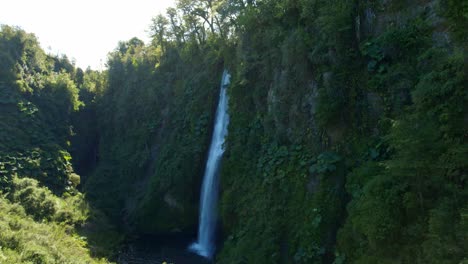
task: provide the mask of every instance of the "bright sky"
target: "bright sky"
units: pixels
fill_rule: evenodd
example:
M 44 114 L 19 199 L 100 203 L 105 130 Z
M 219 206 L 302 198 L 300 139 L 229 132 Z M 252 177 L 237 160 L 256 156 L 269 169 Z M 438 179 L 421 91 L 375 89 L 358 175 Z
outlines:
M 103 69 L 107 59 L 107 53 L 115 49 L 119 41 L 137 37 L 143 40 L 147 43 L 149 39 L 147 32 L 152 18 L 158 14 L 165 11 L 167 7 L 175 5 L 173 0 L 50 0 L 0 0 L 0 23 L 20 27 L 29 33 L 34 33 L 46 52 L 54 54 L 65 54 L 71 59 L 76 59 L 76 65 L 84 69 L 89 65 L 93 69 Z

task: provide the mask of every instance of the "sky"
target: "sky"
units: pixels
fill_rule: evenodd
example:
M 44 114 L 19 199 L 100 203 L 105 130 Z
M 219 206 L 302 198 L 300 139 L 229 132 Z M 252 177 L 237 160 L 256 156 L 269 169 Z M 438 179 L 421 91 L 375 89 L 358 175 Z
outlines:
M 174 0 L 61 0 L 0 0 L 0 24 L 6 24 L 12 26 L 18 26 L 29 33 L 34 33 L 45 51 L 52 54 L 66 54 L 70 60 L 74 59 L 76 66 L 86 69 L 89 65 L 92 69 L 99 70 L 104 69 L 107 58 L 107 53 L 115 49 L 119 41 L 129 40 L 133 37 L 137 37 L 148 43 L 149 39 L 148 31 L 152 18 L 160 13 L 164 13 L 167 7 L 174 6 Z

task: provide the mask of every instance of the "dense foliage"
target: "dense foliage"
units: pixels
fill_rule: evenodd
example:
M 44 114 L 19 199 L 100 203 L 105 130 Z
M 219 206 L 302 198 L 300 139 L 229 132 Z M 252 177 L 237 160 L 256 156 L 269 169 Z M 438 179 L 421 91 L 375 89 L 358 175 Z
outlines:
M 111 188 L 119 202 L 95 196 L 112 214 L 140 232 L 165 232 L 193 227 L 196 222 L 196 200 L 212 116 L 221 57 L 233 76 L 229 90 L 231 120 L 222 172 L 221 216 L 224 242 L 218 257 L 219 263 L 374 263 L 378 262 L 419 263 L 457 263 L 466 257 L 466 155 L 466 100 L 463 34 L 458 25 L 466 20 L 466 6 L 454 2 L 417 4 L 402 1 L 372 2 L 362 1 L 287 1 L 265 0 L 261 1 L 178 1 L 178 9 L 169 9 L 167 15 L 154 17 L 152 29 L 153 41 L 148 47 L 136 39 L 122 43 L 110 57 L 108 79 L 110 89 L 103 94 L 100 113 L 101 153 L 104 158 L 88 184 L 90 192 L 99 194 L 101 188 Z
M 0 263 L 108 263 L 107 261 L 90 258 L 90 251 L 86 247 L 85 237 L 75 234 L 74 226 L 83 224 L 88 217 L 89 210 L 81 194 L 70 196 L 58 197 L 52 194 L 49 189 L 38 186 L 38 181 L 28 178 L 13 178 L 12 190 L 8 195 L 0 197 L 0 209 L 2 213 L 0 217 Z
M 66 149 L 70 123 L 69 117 L 71 112 L 79 107 L 78 90 L 69 73 L 62 71 L 53 71 L 54 62 L 40 49 L 34 36 L 13 28 L 3 26 L 0 37 L 1 55 L 0 97 L 2 110 L 0 114 L 1 139 L 0 144 L 0 158 L 2 166 L 2 182 L 6 184 L 11 180 L 11 171 L 24 175 L 29 175 L 40 180 L 58 193 L 64 191 L 66 187 L 71 185 L 72 169 L 69 162 L 71 158 Z M 2 185 L 3 190 L 7 185 Z
M 92 253 L 100 256 L 109 255 L 119 240 L 119 236 L 106 221 L 106 217 L 89 207 L 83 196 L 77 189 L 80 184 L 80 176 L 73 171 L 69 149 L 72 132 L 72 115 L 83 104 L 79 99 L 80 71 L 73 66 L 66 57 L 55 57 L 46 55 L 40 47 L 34 35 L 25 33 L 23 30 L 2 25 L 0 33 L 0 178 L 0 263 L 105 263 L 106 261 L 91 258 Z M 92 218 L 95 225 L 102 227 L 90 234 L 88 226 Z M 105 245 L 94 243 L 101 240 L 106 241 L 105 236 L 114 241 Z M 95 246 L 91 251 L 87 246 Z
M 232 119 L 228 141 L 228 151 L 222 174 L 223 193 L 222 214 L 227 237 L 219 258 L 220 263 L 456 263 L 466 260 L 467 245 L 467 195 L 466 182 L 468 146 L 466 140 L 467 95 L 463 53 L 467 48 L 450 38 L 460 34 L 460 28 L 450 31 L 452 19 L 442 5 L 420 5 L 399 1 L 372 3 L 361 1 L 272 1 L 259 1 L 246 7 L 239 16 L 242 30 L 236 58 L 233 64 L 234 82 L 230 89 Z M 459 23 L 466 21 L 466 7 L 459 3 L 456 18 Z M 453 13 L 455 4 L 452 0 L 449 11 Z M 458 12 L 465 12 L 462 19 Z
M 88 195 L 110 215 L 130 229 L 136 228 L 144 232 L 166 232 L 173 229 L 189 229 L 194 228 L 198 215 L 198 203 L 199 189 L 206 151 L 208 145 L 213 109 L 217 99 L 215 95 L 220 73 L 219 58 L 211 50 L 217 49 L 189 45 L 194 43 L 186 43 L 180 49 L 167 42 L 164 47 L 165 52 L 161 54 L 161 46 L 153 46 L 145 47 L 139 39 L 133 39 L 120 45 L 110 56 L 107 77 L 108 86 L 98 103 L 97 112 L 99 123 L 100 144 L 99 149 L 99 164 L 86 184 Z M 187 76 L 186 80 L 179 76 Z
M 11 212 L 0 220 L 9 229 L 1 230 L 0 254 L 23 261 L 38 257 L 43 263 L 60 262 L 61 253 L 41 248 L 47 244 L 34 245 L 32 254 L 16 255 L 26 248 L 27 240 L 39 241 L 45 238 L 30 239 L 9 223 L 22 219 L 20 225 L 26 228 L 46 229 L 80 248 L 75 253 L 87 255 L 83 241 L 75 236 L 67 237 L 72 226 L 85 225 L 71 231 L 85 234 L 91 244 L 103 245 L 102 233 L 118 243 L 119 237 L 108 225 L 106 217 L 88 206 L 76 189 L 81 179 L 71 168 L 83 175 L 84 189 L 91 204 L 102 210 L 123 233 L 132 235 L 183 232 L 194 233 L 197 224 L 199 192 L 210 137 L 222 69 L 227 68 L 232 76 L 229 92 L 230 125 L 221 172 L 220 221 L 222 225 L 220 245 L 216 261 L 222 263 L 463 263 L 468 262 L 468 159 L 468 97 L 466 67 L 468 6 L 462 1 L 284 0 L 177 0 L 177 7 L 155 17 L 151 26 L 152 42 L 147 45 L 137 38 L 122 42 L 109 54 L 108 69 L 103 72 L 76 69 L 65 57 L 50 57 L 38 48 L 35 37 L 13 28 L 3 26 L 0 37 L 0 180 L 2 212 Z M 98 247 L 93 250 L 104 256 L 109 248 Z M 101 225 L 85 224 L 89 215 Z

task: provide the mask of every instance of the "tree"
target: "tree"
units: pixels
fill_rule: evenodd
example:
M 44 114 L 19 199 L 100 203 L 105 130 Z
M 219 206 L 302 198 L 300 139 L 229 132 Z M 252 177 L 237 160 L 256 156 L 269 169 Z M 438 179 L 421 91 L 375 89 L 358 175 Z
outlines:
M 167 36 L 167 28 L 169 24 L 169 20 L 164 16 L 161 14 L 158 15 L 152 19 L 152 25 L 150 26 L 151 34 L 152 38 L 153 36 L 153 43 L 157 46 L 161 46 L 162 50 L 165 51 L 165 44 Z
M 182 20 L 179 13 L 178 13 L 176 9 L 171 7 L 167 9 L 167 15 L 168 15 L 171 27 L 170 28 L 170 35 L 169 33 L 170 38 L 176 41 L 179 47 L 180 46 L 184 43 L 185 43 L 185 38 L 184 34 L 185 30 L 181 21 L 183 21 Z

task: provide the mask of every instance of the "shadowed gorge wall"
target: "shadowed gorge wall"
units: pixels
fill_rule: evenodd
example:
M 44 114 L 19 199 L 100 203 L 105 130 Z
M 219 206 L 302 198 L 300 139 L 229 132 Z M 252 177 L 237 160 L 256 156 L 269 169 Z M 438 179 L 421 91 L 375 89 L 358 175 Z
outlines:
M 87 191 L 91 199 L 95 201 L 111 215 L 133 231 L 145 233 L 169 232 L 176 230 L 194 230 L 197 226 L 199 190 L 216 102 L 219 78 L 222 71 L 219 57 L 207 48 L 187 47 L 183 50 L 168 46 L 163 54 L 154 47 L 145 47 L 135 39 L 125 43 L 110 56 L 108 78 L 108 88 L 102 96 L 97 109 L 100 128 L 100 142 L 98 167 L 87 182 Z M 154 52 L 152 56 L 145 56 L 145 52 Z

